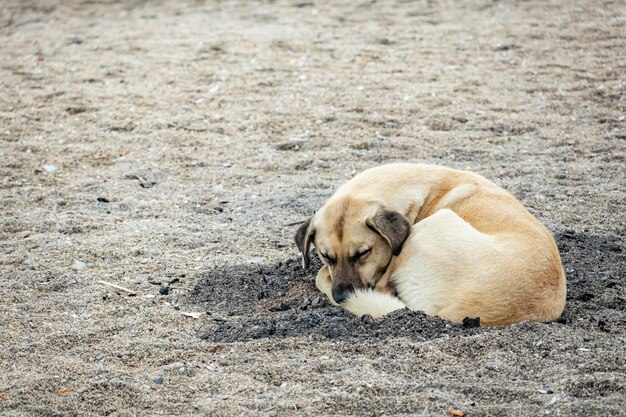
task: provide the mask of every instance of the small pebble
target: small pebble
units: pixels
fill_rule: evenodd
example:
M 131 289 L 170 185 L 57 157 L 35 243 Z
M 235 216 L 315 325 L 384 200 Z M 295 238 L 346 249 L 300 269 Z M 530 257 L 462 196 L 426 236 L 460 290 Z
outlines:
M 163 384 L 164 380 L 164 378 L 163 377 L 159 377 L 154 380 L 154 381 L 155 384 L 159 385 Z
M 73 268 L 77 270 L 81 270 L 85 268 L 87 264 L 79 260 L 74 260 L 73 267 Z
M 171 290 L 167 287 L 160 287 L 159 292 L 162 295 L 167 295 L 169 294 L 169 290 Z
M 286 311 L 290 309 L 291 308 L 290 304 L 283 302 L 281 302 L 280 305 L 271 307 L 268 309 L 273 312 L 282 311 Z
M 180 362 L 175 362 L 162 366 L 163 371 L 164 370 L 169 371 L 179 368 L 183 368 L 184 370 L 184 363 Z
M 111 201 L 105 197 L 98 197 L 97 200 L 99 202 L 105 203 L 109 203 Z
M 32 260 L 31 260 L 28 258 L 27 258 L 23 260 L 22 263 L 25 266 L 32 266 Z
M 394 44 L 395 42 L 392 41 L 387 38 L 378 38 L 375 42 L 381 45 L 385 45 L 386 46 Z
M 473 328 L 480 327 L 480 318 L 473 318 L 467 317 L 463 319 L 463 327 L 466 328 Z
M 306 310 L 311 303 L 308 299 L 304 301 L 299 307 L 300 310 Z
M 42 168 L 43 168 L 43 170 L 49 173 L 54 173 L 58 171 L 59 170 L 58 166 L 50 164 L 44 164 Z
M 104 359 L 105 356 L 104 353 L 100 353 L 96 356 L 96 360 L 100 361 L 100 360 Z
M 143 188 L 147 188 L 146 189 L 154 187 L 157 183 L 158 182 L 152 181 L 143 181 L 138 184 Z
M 320 297 L 318 296 L 313 299 L 311 304 L 313 308 L 314 307 L 317 307 L 321 305 L 322 303 L 322 301 Z

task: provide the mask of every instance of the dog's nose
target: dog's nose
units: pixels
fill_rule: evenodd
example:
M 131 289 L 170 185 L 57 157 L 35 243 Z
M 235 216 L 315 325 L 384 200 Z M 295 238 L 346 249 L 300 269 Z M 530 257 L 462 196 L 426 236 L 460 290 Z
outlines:
M 354 288 L 353 284 L 340 284 L 335 288 L 333 288 L 332 293 L 334 301 L 339 304 L 345 301 L 348 297 L 350 292 L 351 292 L 355 289 Z

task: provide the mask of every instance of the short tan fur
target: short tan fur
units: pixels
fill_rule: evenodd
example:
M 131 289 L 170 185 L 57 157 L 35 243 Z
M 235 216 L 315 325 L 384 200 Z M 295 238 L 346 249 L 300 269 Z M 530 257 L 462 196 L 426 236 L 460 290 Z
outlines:
M 507 325 L 526 320 L 549 321 L 559 317 L 565 305 L 566 281 L 556 243 L 549 231 L 510 194 L 490 181 L 474 173 L 425 164 L 389 164 L 367 170 L 341 186 L 319 211 L 299 228 L 295 238 L 306 266 L 309 262 L 309 250 L 314 246 L 325 265 L 319 272 L 316 281 L 318 288 L 328 296 L 330 301 L 358 315 L 368 314 L 380 316 L 405 306 L 457 322 L 466 317 L 481 317 L 481 325 Z

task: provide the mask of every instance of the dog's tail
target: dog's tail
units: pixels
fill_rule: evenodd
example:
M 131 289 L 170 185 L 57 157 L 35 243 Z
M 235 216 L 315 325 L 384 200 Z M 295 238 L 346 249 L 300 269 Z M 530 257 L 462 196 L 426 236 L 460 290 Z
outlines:
M 360 317 L 364 315 L 368 314 L 375 318 L 381 317 L 394 311 L 407 307 L 400 299 L 387 293 L 377 292 L 371 289 L 359 289 L 352 293 L 345 302 L 340 306 L 353 314 Z

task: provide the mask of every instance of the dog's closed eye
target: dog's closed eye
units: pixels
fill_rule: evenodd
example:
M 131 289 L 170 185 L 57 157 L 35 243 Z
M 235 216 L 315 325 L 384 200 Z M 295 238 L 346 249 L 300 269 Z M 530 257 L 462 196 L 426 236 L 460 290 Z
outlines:
M 326 253 L 320 253 L 320 256 L 330 265 L 334 265 L 336 264 L 336 260 Z
M 361 260 L 364 260 L 371 252 L 371 248 L 365 248 L 360 250 L 357 253 L 349 258 L 352 263 L 355 263 Z

